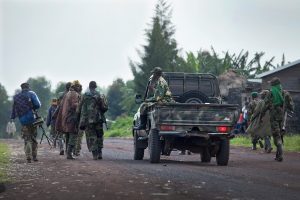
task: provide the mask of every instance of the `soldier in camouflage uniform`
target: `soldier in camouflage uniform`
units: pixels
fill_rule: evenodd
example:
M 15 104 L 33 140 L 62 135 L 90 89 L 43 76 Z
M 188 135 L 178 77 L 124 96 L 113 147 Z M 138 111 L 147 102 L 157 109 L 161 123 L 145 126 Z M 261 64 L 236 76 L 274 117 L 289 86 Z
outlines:
M 259 100 L 258 99 L 258 94 L 257 92 L 253 92 L 251 93 L 252 101 L 249 103 L 248 108 L 248 120 L 249 118 L 251 122 L 251 118 L 257 105 Z M 256 144 L 257 146 L 257 142 L 260 142 L 260 146 L 263 147 L 263 145 L 261 141 L 258 139 L 261 139 L 257 136 L 253 136 L 252 139 L 252 150 L 256 150 L 257 149 Z
M 31 163 L 31 160 L 36 161 L 38 161 L 37 156 L 37 150 L 38 144 L 36 140 L 37 134 L 37 126 L 33 123 L 37 120 L 36 119 L 34 112 L 41 107 L 41 104 L 39 99 L 35 92 L 31 91 L 28 83 L 22 83 L 21 86 L 22 91 L 14 96 L 13 99 L 13 106 L 12 110 L 11 117 L 12 120 L 18 117 L 20 122 L 22 126 L 21 133 L 24 140 L 24 149 L 26 157 L 28 163 Z
M 87 142 L 88 149 L 92 152 L 93 160 L 102 159 L 103 137 L 104 132 L 103 131 L 104 114 L 108 109 L 107 102 L 105 96 L 96 91 L 97 85 L 95 81 L 91 81 L 89 84 L 89 91 L 83 94 L 81 101 L 80 108 L 79 106 L 80 112 L 80 122 L 79 126 L 81 130 L 85 130 Z
M 281 84 L 280 79 L 276 77 L 270 81 L 271 87 L 271 89 L 269 93 L 265 98 L 265 105 L 262 111 L 261 118 L 261 120 L 267 110 L 271 111 L 270 112 L 270 116 L 271 130 L 275 146 L 277 148 L 275 160 L 280 162 L 283 161 L 283 134 L 284 134 L 282 130 L 284 121 L 284 113 L 288 110 L 293 110 L 294 108 L 293 104 L 292 99 L 288 92 L 283 90 Z
M 140 121 L 139 125 L 134 127 L 135 130 L 141 130 L 146 129 L 147 115 L 147 108 L 155 103 L 161 103 L 174 102 L 171 92 L 168 86 L 167 82 L 162 76 L 162 69 L 158 67 L 156 67 L 151 71 L 152 75 L 149 81 L 149 85 L 148 89 L 149 89 L 148 93 L 153 93 L 153 95 L 145 100 L 146 101 L 141 104 L 139 111 L 140 109 Z

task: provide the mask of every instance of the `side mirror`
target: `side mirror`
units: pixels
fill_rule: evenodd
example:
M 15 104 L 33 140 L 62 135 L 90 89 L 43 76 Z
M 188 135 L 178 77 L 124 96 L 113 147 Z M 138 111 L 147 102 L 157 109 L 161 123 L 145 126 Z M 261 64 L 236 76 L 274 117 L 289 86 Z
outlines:
M 135 99 L 135 103 L 137 104 L 141 104 L 142 102 L 142 95 L 138 94 L 136 94 Z

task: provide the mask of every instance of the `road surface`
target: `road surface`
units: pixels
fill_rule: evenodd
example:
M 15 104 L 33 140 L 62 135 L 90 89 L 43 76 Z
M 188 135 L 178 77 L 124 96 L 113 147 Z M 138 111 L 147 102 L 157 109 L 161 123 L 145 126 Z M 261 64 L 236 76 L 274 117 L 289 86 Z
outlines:
M 39 146 L 39 162 L 27 164 L 24 156 L 22 140 L 1 140 L 9 144 L 11 151 L 11 164 L 8 170 L 12 182 L 5 184 L 6 191 L 0 194 L 0 199 L 28 199 L 32 200 L 61 199 L 79 200 L 86 199 L 170 199 L 174 200 L 193 199 L 230 199 L 234 200 L 267 199 L 283 199 L 287 200 L 300 199 L 300 153 L 285 153 L 283 163 L 274 161 L 274 152 L 266 154 L 261 150 L 253 151 L 249 148 L 231 147 L 229 166 L 217 166 L 214 157 L 211 163 L 201 163 L 199 154 L 187 155 L 178 155 L 178 151 L 173 151 L 170 157 L 162 156 L 161 163 L 157 164 L 150 164 L 147 148 L 144 161 L 133 161 L 133 141 L 128 139 L 106 139 L 104 145 L 103 160 L 93 160 L 84 143 L 81 155 L 75 160 L 68 160 L 63 156 L 59 156 L 59 149 L 49 149 L 46 143 Z

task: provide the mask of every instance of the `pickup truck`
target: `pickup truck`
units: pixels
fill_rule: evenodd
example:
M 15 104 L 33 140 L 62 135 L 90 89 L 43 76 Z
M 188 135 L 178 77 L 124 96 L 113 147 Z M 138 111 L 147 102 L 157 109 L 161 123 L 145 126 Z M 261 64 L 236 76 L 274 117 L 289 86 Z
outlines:
M 147 123 L 146 130 L 132 130 L 134 141 L 134 160 L 142 160 L 144 156 L 144 151 L 148 146 L 150 159 L 151 164 L 160 162 L 160 155 L 169 156 L 173 150 L 188 150 L 193 153 L 199 153 L 202 162 L 210 162 L 212 157 L 216 157 L 216 161 L 218 165 L 227 165 L 229 160 L 230 144 L 230 140 L 233 136 L 230 133 L 237 120 L 238 112 L 238 105 L 222 104 L 222 99 L 220 96 L 219 86 L 217 78 L 211 74 L 189 73 L 164 73 L 164 78 L 168 83 L 174 99 L 177 103 L 154 103 L 148 109 Z M 140 95 L 136 95 L 136 102 L 140 103 L 148 98 L 148 89 L 147 87 L 143 99 Z M 133 118 L 133 125 L 139 124 L 139 109 Z

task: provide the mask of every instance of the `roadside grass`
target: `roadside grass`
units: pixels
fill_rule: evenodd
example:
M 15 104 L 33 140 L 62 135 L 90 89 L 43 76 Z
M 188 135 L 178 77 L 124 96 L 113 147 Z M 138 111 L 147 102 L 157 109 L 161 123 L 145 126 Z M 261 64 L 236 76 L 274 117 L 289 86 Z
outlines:
M 0 141 L 0 183 L 7 182 L 9 180 L 7 175 L 7 171 L 6 170 L 9 163 L 9 150 L 8 145 Z
M 132 137 L 132 117 L 124 116 L 126 117 L 121 117 L 117 118 L 115 122 L 111 124 L 111 125 L 107 131 L 105 131 L 104 136 L 107 137 Z
M 300 152 L 300 135 L 298 134 L 296 135 L 289 135 L 284 137 L 284 150 L 288 151 L 299 152 Z M 252 148 L 251 137 L 242 135 L 238 135 L 233 139 L 231 141 L 231 145 L 236 146 L 240 146 Z M 274 145 L 273 140 L 271 142 L 274 149 Z

